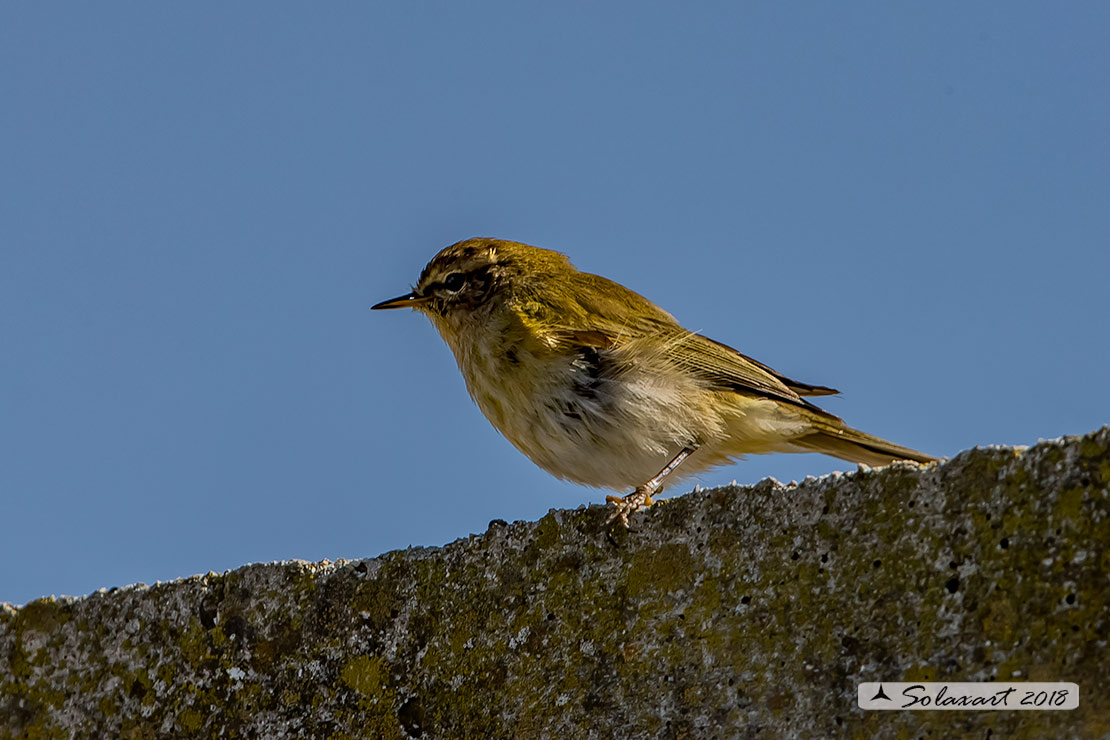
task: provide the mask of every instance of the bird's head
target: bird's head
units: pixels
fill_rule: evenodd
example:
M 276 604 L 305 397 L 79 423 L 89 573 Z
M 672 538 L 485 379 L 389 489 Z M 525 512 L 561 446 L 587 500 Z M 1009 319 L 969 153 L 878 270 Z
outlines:
M 473 316 L 511 295 L 542 292 L 557 282 L 560 274 L 573 269 L 566 256 L 560 253 L 519 243 L 489 238 L 471 238 L 444 248 L 426 266 L 412 292 L 374 305 L 372 309 L 415 308 L 435 319 L 452 319 Z

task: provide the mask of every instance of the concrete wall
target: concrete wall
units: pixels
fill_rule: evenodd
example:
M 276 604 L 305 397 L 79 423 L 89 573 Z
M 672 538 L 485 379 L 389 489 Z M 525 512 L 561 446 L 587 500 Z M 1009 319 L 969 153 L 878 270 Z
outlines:
M 634 532 L 605 533 L 601 507 L 550 513 L 539 521 L 500 525 L 442 548 L 406 550 L 359 562 L 256 564 L 225 573 L 0 609 L 0 738 L 94 737 L 537 738 L 921 737 L 1110 736 L 1110 610 L 1110 427 L 1087 436 L 1040 444 L 1029 450 L 977 449 L 930 468 L 905 464 L 785 486 L 775 483 L 707 490 L 665 501 L 634 518 Z M 1070 712 L 864 712 L 856 708 L 856 683 L 875 680 L 1068 680 L 1081 686 L 1080 708 Z

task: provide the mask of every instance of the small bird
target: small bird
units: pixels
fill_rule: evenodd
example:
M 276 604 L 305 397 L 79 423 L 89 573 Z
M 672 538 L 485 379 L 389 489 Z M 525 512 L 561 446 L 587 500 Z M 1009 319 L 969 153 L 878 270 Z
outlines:
M 640 295 L 606 278 L 577 270 L 564 254 L 515 242 L 475 237 L 444 248 L 428 263 L 411 293 L 373 305 L 373 309 L 413 308 L 427 315 L 455 356 L 470 394 L 493 426 L 534 463 L 559 478 L 594 487 L 634 491 L 622 497 L 606 496 L 614 510 L 605 524 L 618 520 L 627 528 L 629 515 L 651 502 L 667 478 L 669 483 L 753 453 L 816 452 L 875 467 L 903 459 L 927 464 L 936 458 L 848 427 L 842 420 L 805 399 L 838 393 L 835 389 L 795 381 L 730 347 L 683 328 L 671 315 Z

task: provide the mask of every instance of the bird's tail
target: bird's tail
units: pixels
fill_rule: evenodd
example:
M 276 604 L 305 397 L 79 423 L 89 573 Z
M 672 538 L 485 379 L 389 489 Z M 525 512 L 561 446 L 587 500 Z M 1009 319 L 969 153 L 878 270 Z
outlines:
M 865 464 L 871 466 L 884 466 L 896 461 L 903 460 L 927 463 L 937 460 L 937 458 L 840 424 L 834 423 L 826 419 L 821 419 L 816 425 L 818 430 L 791 440 L 792 444 L 804 450 L 818 452 L 852 462 Z

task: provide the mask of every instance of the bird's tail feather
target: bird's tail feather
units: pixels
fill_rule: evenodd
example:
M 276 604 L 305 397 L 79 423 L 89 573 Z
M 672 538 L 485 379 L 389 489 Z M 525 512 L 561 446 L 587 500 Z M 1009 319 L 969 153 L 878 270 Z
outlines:
M 922 463 L 934 462 L 937 458 L 906 447 L 900 446 L 880 438 L 846 426 L 829 424 L 821 424 L 819 430 L 791 440 L 792 444 L 803 449 L 821 453 L 852 462 L 875 466 L 883 466 L 899 460 L 907 460 Z

